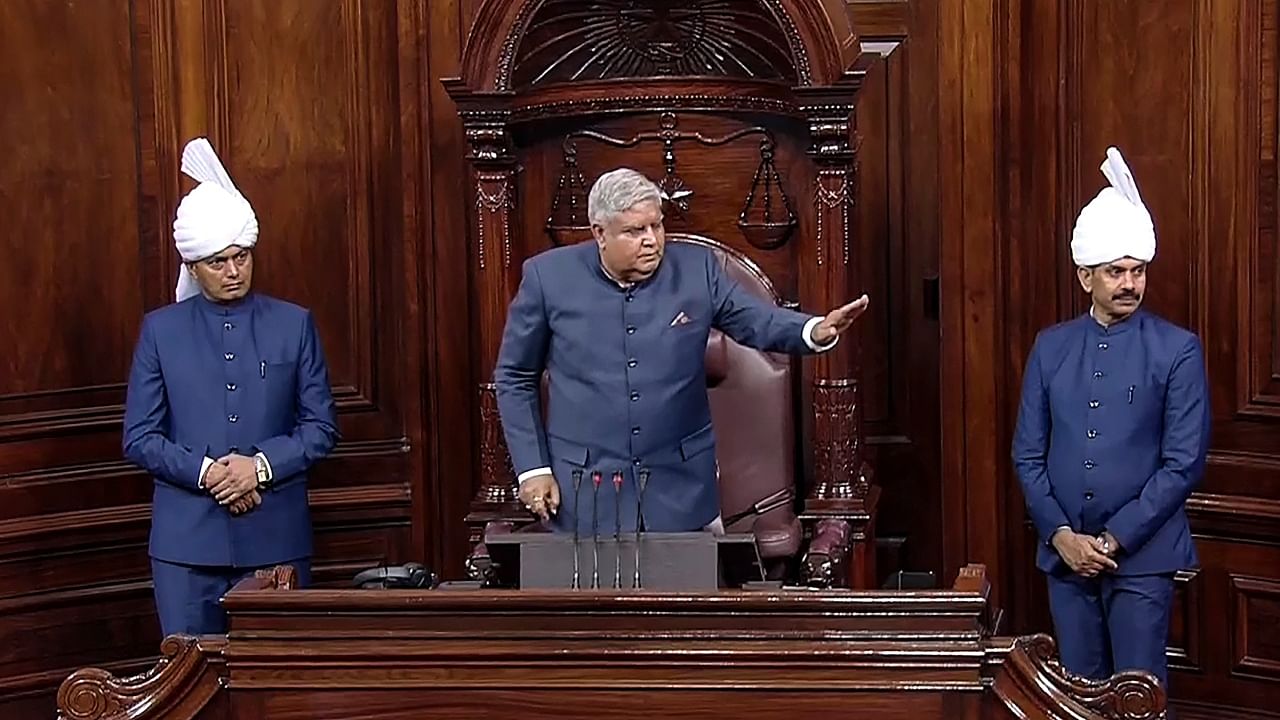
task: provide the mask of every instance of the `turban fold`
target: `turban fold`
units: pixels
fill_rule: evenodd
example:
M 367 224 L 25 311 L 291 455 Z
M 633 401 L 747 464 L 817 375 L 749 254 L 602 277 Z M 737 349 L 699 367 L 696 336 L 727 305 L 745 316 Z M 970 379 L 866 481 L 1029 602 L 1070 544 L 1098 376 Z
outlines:
M 1077 266 L 1090 267 L 1128 257 L 1147 262 L 1154 258 L 1156 247 L 1155 231 L 1151 216 L 1143 203 L 1133 176 L 1117 148 L 1109 147 L 1101 170 L 1109 182 L 1081 211 L 1075 223 L 1071 245 L 1073 261 Z
M 256 216 L 250 204 L 235 186 L 207 139 L 197 138 L 188 143 L 184 149 L 181 166 L 183 172 L 199 183 L 179 204 L 173 226 L 175 245 L 184 262 L 194 262 L 211 256 L 232 245 L 248 248 L 256 244 L 259 229 Z M 199 293 L 198 285 L 185 268 L 180 268 L 175 294 L 178 302 Z

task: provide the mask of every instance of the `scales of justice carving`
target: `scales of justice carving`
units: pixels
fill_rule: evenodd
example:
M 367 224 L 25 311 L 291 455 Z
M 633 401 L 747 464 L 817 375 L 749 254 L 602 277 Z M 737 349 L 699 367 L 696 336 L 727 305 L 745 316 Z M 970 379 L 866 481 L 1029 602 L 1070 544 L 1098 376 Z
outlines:
M 659 130 L 639 133 L 627 138 L 620 138 L 592 130 L 580 130 L 566 134 L 562 147 L 562 168 L 545 227 L 555 245 L 563 245 L 591 232 L 587 214 L 587 188 L 578 159 L 578 141 L 586 138 L 619 148 L 631 148 L 647 142 L 661 142 L 665 173 L 657 183 L 662 192 L 667 209 L 678 218 L 688 213 L 694 198 L 694 189 L 687 185 L 677 170 L 676 143 L 683 141 L 692 141 L 707 147 L 719 147 L 747 138 L 758 138 L 760 159 L 739 216 L 738 227 L 749 243 L 759 249 L 774 249 L 783 245 L 792 233 L 798 222 L 773 160 L 776 142 L 770 130 L 757 126 L 738 130 L 722 136 L 708 137 L 701 133 L 677 130 L 677 115 L 666 111 L 659 118 Z

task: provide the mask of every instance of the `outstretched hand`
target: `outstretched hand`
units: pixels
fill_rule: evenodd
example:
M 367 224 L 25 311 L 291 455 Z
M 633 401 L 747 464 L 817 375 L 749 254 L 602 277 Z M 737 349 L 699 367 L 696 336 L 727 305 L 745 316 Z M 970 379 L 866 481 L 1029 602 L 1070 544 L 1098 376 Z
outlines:
M 869 304 L 869 297 L 864 294 L 856 300 L 835 309 L 828 313 L 814 328 L 812 332 L 812 340 L 819 345 L 826 345 L 833 341 L 849 328 L 856 319 L 864 313 Z

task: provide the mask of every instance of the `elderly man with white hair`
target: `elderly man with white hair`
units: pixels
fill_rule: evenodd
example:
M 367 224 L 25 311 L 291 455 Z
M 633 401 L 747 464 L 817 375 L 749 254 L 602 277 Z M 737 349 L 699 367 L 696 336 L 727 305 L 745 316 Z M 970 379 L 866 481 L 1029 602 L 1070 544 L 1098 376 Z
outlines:
M 179 270 L 175 303 L 150 312 L 144 317 L 131 368 L 125 411 L 123 444 L 126 457 L 154 477 L 150 552 L 157 609 L 163 634 L 225 633 L 226 619 L 218 600 L 238 580 L 263 567 L 292 563 L 303 586 L 309 581 L 312 543 L 305 471 L 332 449 L 338 434 L 325 361 L 311 314 L 301 307 L 251 291 L 259 223 L 251 206 L 232 182 L 207 140 L 199 137 L 185 147 L 181 169 L 200 183 L 179 203 L 173 233 L 184 266 Z
M 560 531 L 592 532 L 592 526 L 635 531 L 638 508 L 644 530 L 671 532 L 720 528 L 714 438 L 703 363 L 711 327 L 745 345 L 770 352 L 813 353 L 829 349 L 868 305 L 866 296 L 818 317 L 775 306 L 740 288 L 709 249 L 685 243 L 666 244 L 661 189 L 639 172 L 624 168 L 601 175 L 588 196 L 588 213 L 595 241 L 552 249 L 525 261 L 522 282 L 510 307 L 495 372 L 499 412 L 519 484 L 519 496 L 529 510 Z M 545 371 L 550 383 L 544 423 L 539 385 Z M 591 478 L 596 471 L 607 485 L 598 502 Z M 586 475 L 579 503 L 575 481 Z M 650 478 L 642 494 L 637 481 Z
M 1087 313 L 1039 333 L 1027 363 L 1012 453 L 1027 505 L 1039 537 L 1038 566 L 1047 575 L 1050 605 L 1063 662 L 1070 671 L 1091 678 L 1104 678 L 1124 669 L 1146 670 L 1167 682 L 1166 647 L 1175 572 L 1199 564 L 1183 505 L 1203 475 L 1208 444 L 1210 413 L 1201 343 L 1193 333 L 1141 309 L 1147 286 L 1147 266 L 1155 256 L 1156 236 L 1152 219 L 1118 150 L 1109 147 L 1102 171 L 1110 183 L 1079 213 L 1071 245 L 1078 281 L 1093 303 Z

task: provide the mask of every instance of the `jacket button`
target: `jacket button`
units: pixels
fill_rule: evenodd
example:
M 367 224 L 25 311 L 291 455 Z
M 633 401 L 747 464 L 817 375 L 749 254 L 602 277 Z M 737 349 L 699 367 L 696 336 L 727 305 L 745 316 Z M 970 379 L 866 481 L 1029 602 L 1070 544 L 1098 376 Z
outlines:
M 234 353 L 230 352 L 226 352 L 224 355 L 224 360 L 229 361 L 233 360 L 235 356 Z
M 636 331 L 636 327 L 634 326 L 627 326 L 626 329 L 626 333 L 630 335 L 634 334 Z
M 1096 429 L 1091 429 L 1087 431 L 1087 436 L 1090 440 L 1096 438 L 1098 433 Z
M 634 457 L 632 461 L 633 465 L 637 466 L 641 465 L 641 458 L 637 457 Z
M 1084 495 L 1084 499 L 1087 500 L 1092 500 L 1094 496 L 1094 493 L 1090 491 L 1086 491 Z
M 627 367 L 630 368 L 635 368 L 637 365 L 637 360 L 633 358 L 632 358 L 627 361 Z
M 626 302 L 631 302 L 634 300 L 634 296 L 630 294 L 628 294 L 624 297 Z
M 233 329 L 234 325 L 230 322 L 224 322 L 224 326 L 223 324 L 224 330 L 228 331 Z
M 1087 469 L 1092 469 L 1096 466 L 1095 465 L 1094 461 L 1090 460 L 1086 460 L 1084 463 L 1084 467 Z
M 1109 346 L 1108 343 L 1104 342 L 1100 342 L 1099 344 L 1098 342 L 1098 348 L 1102 350 L 1107 350 Z
M 641 428 L 637 426 L 638 427 L 633 427 L 631 430 L 631 434 L 634 435 L 639 435 L 641 431 Z
M 232 423 L 234 423 L 238 422 L 238 415 L 234 414 L 228 416 L 228 421 Z
M 633 391 L 630 395 L 630 399 L 634 402 L 639 400 L 641 395 L 637 392 Z
M 1089 403 L 1089 407 L 1093 409 L 1095 409 L 1099 407 L 1100 406 L 1100 402 L 1096 400 L 1091 400 Z
M 227 383 L 226 385 L 226 389 L 233 392 L 237 389 L 237 385 L 234 383 Z
M 1103 372 L 1101 371 L 1096 371 L 1092 374 L 1095 379 L 1102 378 L 1103 376 Z

